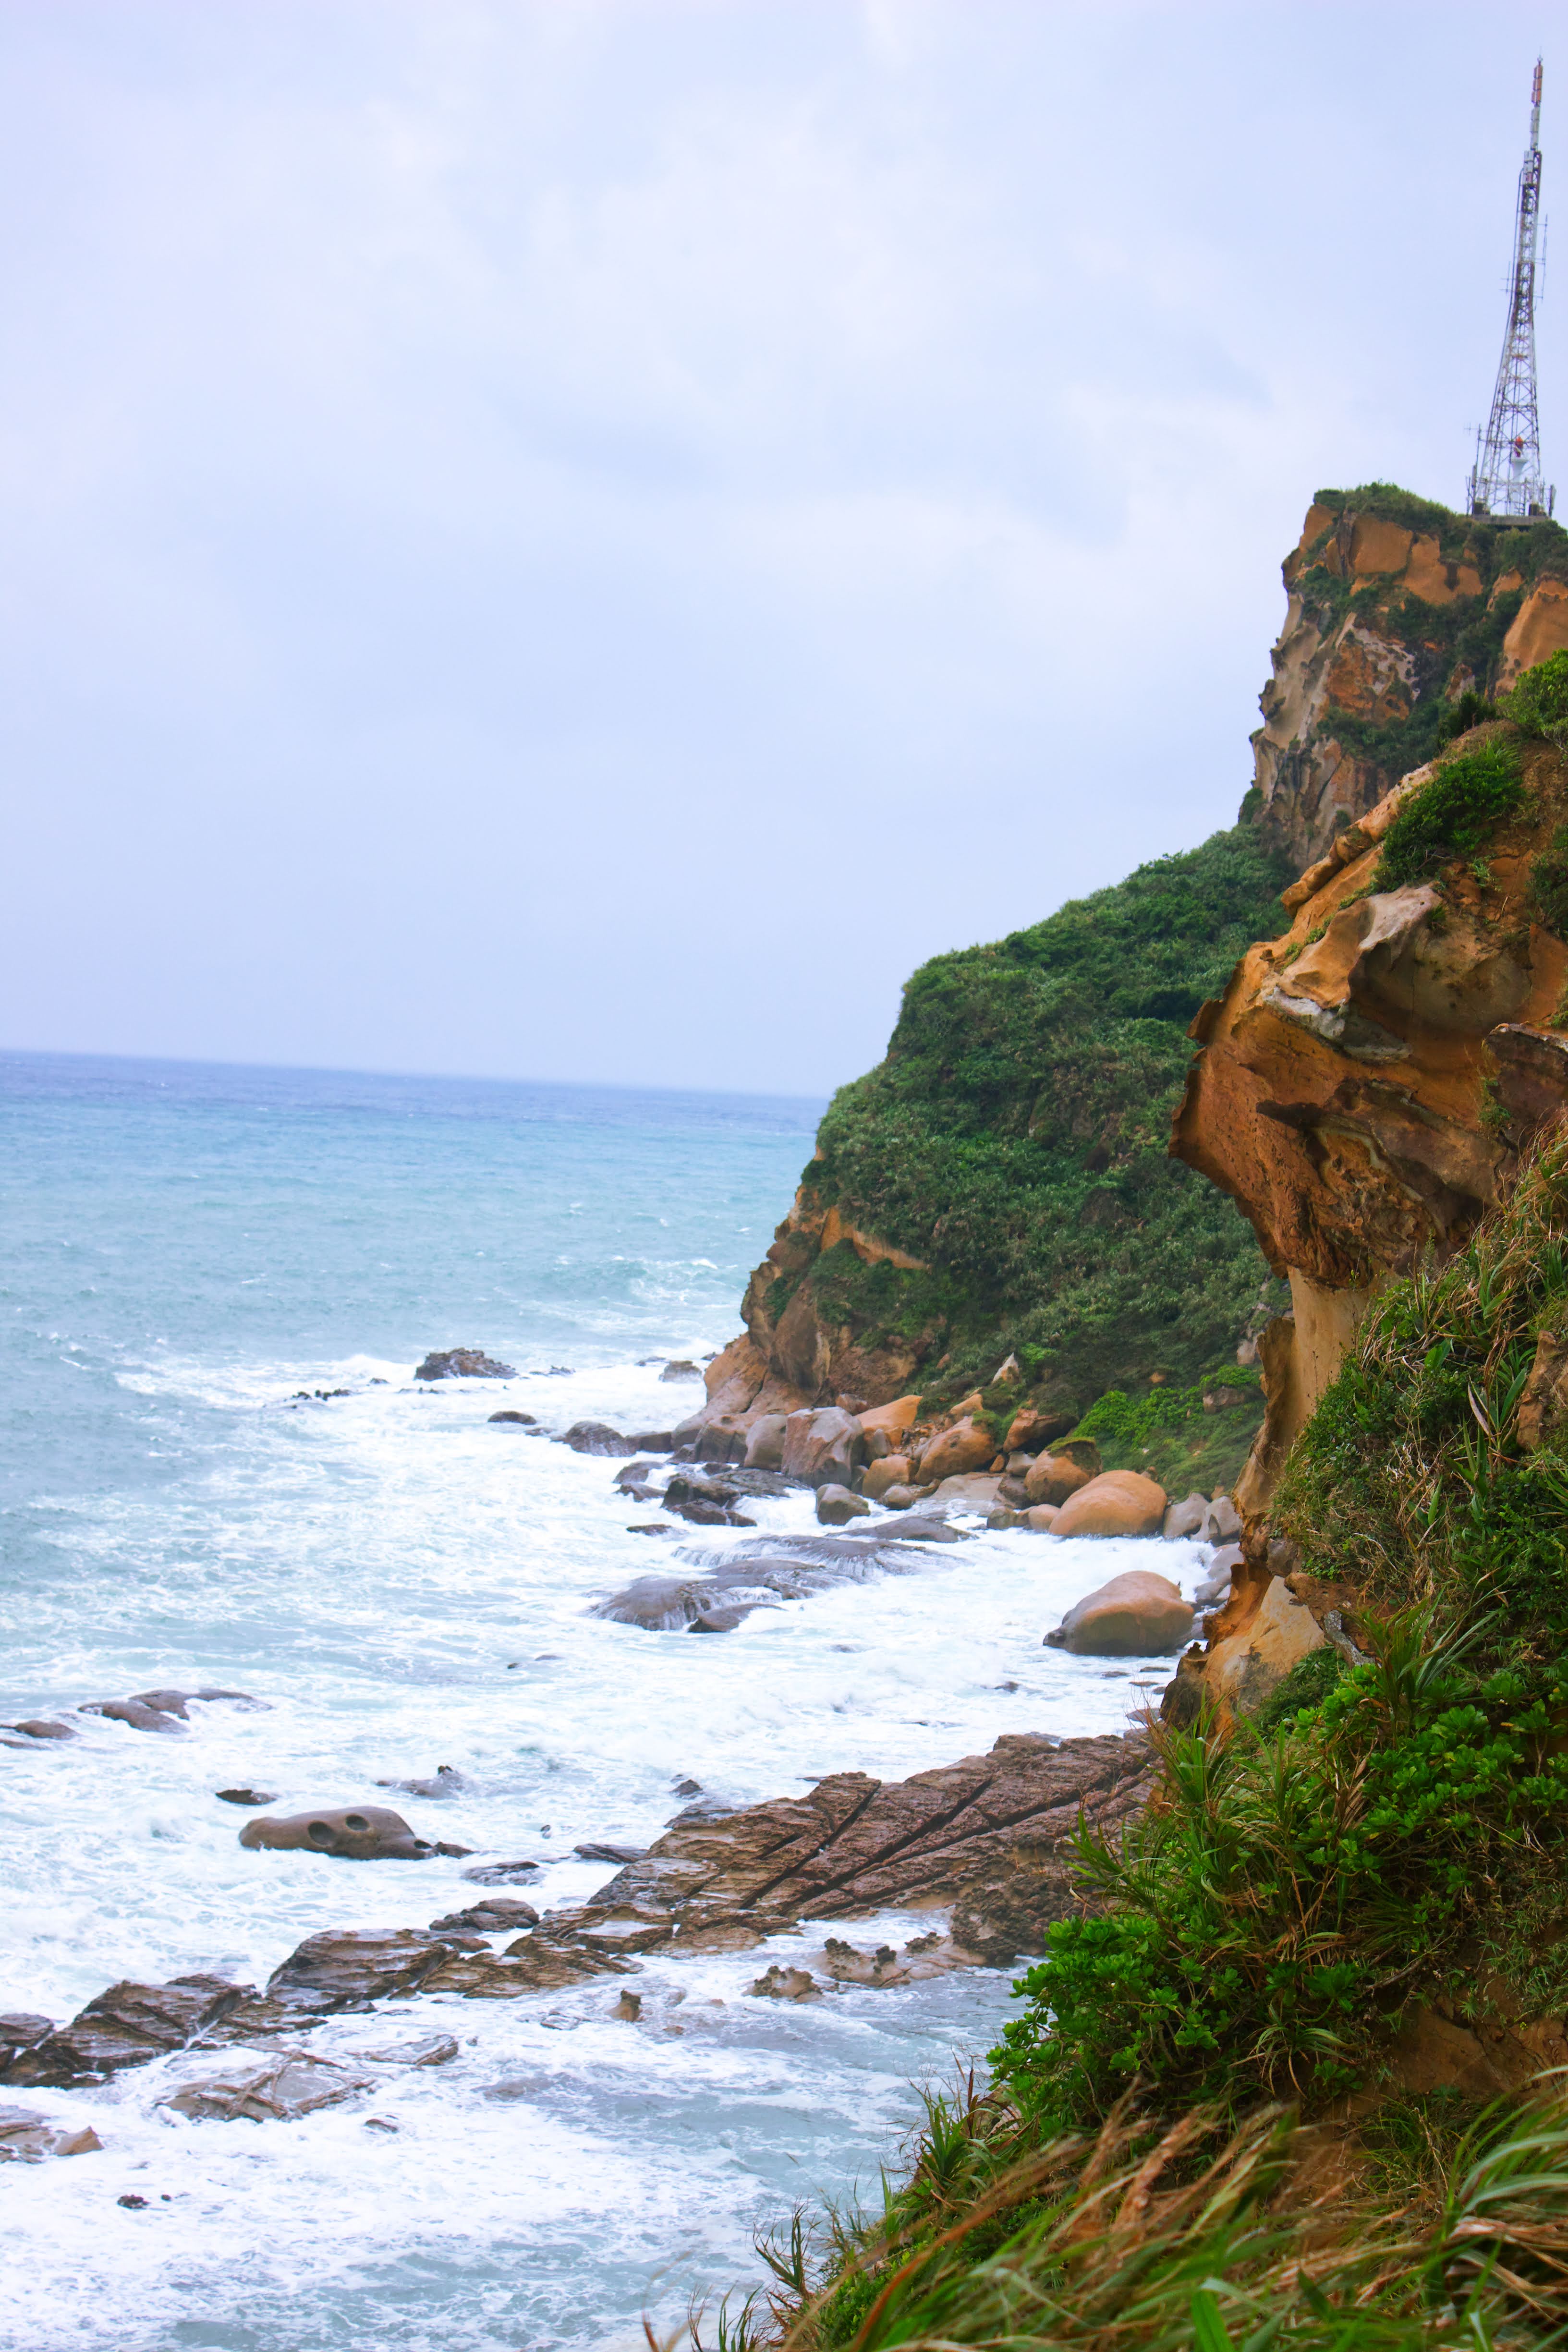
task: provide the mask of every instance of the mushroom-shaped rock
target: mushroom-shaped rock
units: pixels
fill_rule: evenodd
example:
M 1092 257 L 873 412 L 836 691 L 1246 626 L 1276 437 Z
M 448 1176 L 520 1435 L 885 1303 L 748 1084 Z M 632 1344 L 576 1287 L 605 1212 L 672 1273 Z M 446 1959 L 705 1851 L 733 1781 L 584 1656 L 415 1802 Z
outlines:
M 968 1414 L 940 1433 L 925 1448 L 921 1460 L 921 1482 L 928 1484 L 953 1476 L 987 1470 L 997 1451 L 994 1436 Z
M 322 1810 L 287 1817 L 263 1817 L 247 1822 L 239 1832 L 240 1845 L 253 1850 L 310 1851 L 342 1858 L 425 1860 L 437 1851 L 434 1844 L 418 1837 L 400 1814 L 388 1808 L 368 1806 L 358 1809 Z
M 1038 1456 L 1025 1476 L 1026 1500 L 1031 1505 L 1043 1504 L 1060 1505 L 1089 1484 L 1096 1474 L 1090 1468 L 1065 1453 L 1047 1453 Z
M 1071 1606 L 1058 1627 L 1045 1636 L 1046 1643 L 1081 1655 L 1141 1656 L 1170 1652 L 1184 1644 L 1192 1633 L 1194 1612 L 1172 1581 L 1150 1571 L 1133 1570 L 1114 1578 Z
M 1166 1493 L 1158 1483 L 1141 1473 L 1121 1470 L 1103 1473 L 1069 1495 L 1061 1507 L 1052 1532 L 1060 1537 L 1146 1537 L 1159 1534 L 1167 1506 Z

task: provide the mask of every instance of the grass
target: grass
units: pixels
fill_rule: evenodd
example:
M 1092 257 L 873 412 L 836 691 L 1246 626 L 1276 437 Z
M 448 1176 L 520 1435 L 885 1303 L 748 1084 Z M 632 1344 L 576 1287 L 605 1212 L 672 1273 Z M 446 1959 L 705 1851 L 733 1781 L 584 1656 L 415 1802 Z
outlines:
M 1000 2347 L 1022 2352 L 1416 2352 L 1558 2343 L 1568 2326 L 1568 2101 L 1545 2097 L 1510 2110 L 1454 2111 L 1413 2103 L 1387 2118 L 1350 2182 L 1304 2195 L 1295 2172 L 1309 2147 L 1288 2111 L 1267 2107 L 1235 2127 L 1199 2109 L 1162 2128 L 1129 2105 L 1091 2134 L 1045 2137 L 1007 2097 L 966 2084 L 952 2099 L 931 2098 L 911 2170 L 884 2191 L 880 2213 L 826 2214 L 813 2229 L 801 2212 L 763 2252 L 774 2284 L 739 2310 L 688 2321 L 693 2352 L 891 2352 L 891 2347 Z

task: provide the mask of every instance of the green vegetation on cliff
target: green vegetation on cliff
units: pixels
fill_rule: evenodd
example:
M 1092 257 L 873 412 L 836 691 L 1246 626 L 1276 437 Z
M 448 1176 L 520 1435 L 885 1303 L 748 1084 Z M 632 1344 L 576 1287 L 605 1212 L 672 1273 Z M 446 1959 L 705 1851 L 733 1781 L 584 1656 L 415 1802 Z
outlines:
M 1561 2343 L 1568 2335 L 1568 2097 L 1550 2080 L 1494 2102 L 1453 2085 L 1458 2042 L 1516 2083 L 1543 2062 L 1568 1996 L 1568 1137 L 1558 1134 L 1447 1265 L 1392 1282 L 1293 1453 L 1271 1516 L 1350 1647 L 1309 1654 L 1253 1721 L 1160 1731 L 1161 1780 L 1148 1811 L 1120 1844 L 1083 1833 L 1079 1866 L 1093 1911 L 1058 1924 L 999 2051 L 992 2091 L 931 2104 L 911 2170 L 871 2215 L 831 2217 L 814 2251 L 802 2226 L 772 2257 L 781 2285 L 765 2340 L 753 2312 L 729 2341 L 828 2352 L 963 2344 L 1214 2352 L 1277 2346 L 1348 2352 Z M 1301 2107 L 1347 2168 L 1340 2189 L 1293 2174 Z
M 1568 1139 L 1559 1138 L 1446 1268 L 1393 1283 L 1294 1451 L 1271 1516 L 1310 1576 L 1342 1591 L 1365 1656 L 1339 1674 L 1314 1665 L 1303 1705 L 1276 1726 L 1165 1732 L 1162 1795 L 1121 1851 L 1087 1836 L 1081 1866 L 1101 1900 L 1098 1915 L 1061 1925 L 996 2057 L 1016 2096 L 1053 2128 L 1104 2117 L 1136 2082 L 1161 2112 L 1211 2099 L 1234 2110 L 1272 2095 L 1323 2101 L 1378 2077 L 1403 2021 L 1433 2004 L 1456 2019 L 1562 2016 L 1568 1995 L 1568 1895 L 1561 1828 L 1568 1809 L 1568 1461 L 1552 1416 L 1568 1333 Z
M 826 1116 L 806 1184 L 856 1224 L 928 1263 L 929 1275 L 861 1266 L 847 1246 L 829 1254 L 811 1276 L 819 1297 L 875 1343 L 881 1333 L 927 1336 L 931 1358 L 948 1353 L 943 1387 L 953 1394 L 1014 1348 L 1031 1380 L 1082 1410 L 1110 1388 L 1142 1390 L 1154 1371 L 1184 1384 L 1227 1360 L 1268 1287 L 1268 1269 L 1247 1227 L 1226 1199 L 1166 1154 L 1170 1120 L 1191 1057 L 1186 1025 L 1252 940 L 1279 930 L 1278 892 L 1288 877 L 1249 825 L 1237 825 L 1191 852 L 1146 864 L 1126 879 L 996 943 L 936 957 L 910 979 L 885 1061 L 838 1093 Z

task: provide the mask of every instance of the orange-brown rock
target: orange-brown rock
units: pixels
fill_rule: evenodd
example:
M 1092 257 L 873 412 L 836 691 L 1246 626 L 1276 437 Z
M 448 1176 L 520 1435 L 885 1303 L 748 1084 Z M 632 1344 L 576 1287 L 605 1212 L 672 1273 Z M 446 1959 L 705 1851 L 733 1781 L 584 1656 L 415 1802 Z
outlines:
M 919 1417 L 920 1397 L 917 1392 L 896 1399 L 884 1405 L 863 1412 L 859 1416 L 863 1432 L 868 1434 L 879 1430 L 890 1439 L 901 1436 L 912 1427 Z
M 889 1454 L 868 1465 L 863 1475 L 861 1492 L 870 1501 L 883 1500 L 890 1487 L 909 1486 L 911 1481 L 911 1464 L 907 1454 Z
M 1289 1277 L 1293 1311 L 1259 1341 L 1268 1415 L 1236 1496 L 1245 1519 L 1264 1511 L 1291 1443 L 1332 1379 L 1380 1281 L 1461 1245 L 1532 1128 L 1568 1107 L 1568 1040 L 1552 1024 L 1568 976 L 1568 948 L 1532 919 L 1529 868 L 1568 805 L 1568 780 L 1554 751 L 1518 738 L 1530 794 L 1523 814 L 1498 831 L 1479 868 L 1456 865 L 1419 884 L 1378 893 L 1373 887 L 1387 824 L 1428 772 L 1411 777 L 1347 833 L 1342 852 L 1315 868 L 1286 936 L 1248 950 L 1226 991 L 1193 1024 L 1199 1047 L 1173 1126 L 1173 1150 L 1237 1198 L 1276 1271 Z
M 921 1483 L 927 1484 L 954 1475 L 988 1469 L 995 1454 L 994 1436 L 967 1415 L 934 1437 L 920 1457 L 919 1473 Z
M 1531 558 L 1546 566 L 1529 586 L 1512 562 L 1508 531 L 1483 519 L 1456 520 L 1445 548 L 1435 531 L 1359 509 L 1352 497 L 1314 502 L 1297 548 L 1285 562 L 1288 613 L 1261 701 L 1263 724 L 1253 739 L 1264 832 L 1302 868 L 1328 851 L 1341 827 L 1371 809 L 1397 780 L 1398 772 L 1367 730 L 1391 729 L 1419 707 L 1431 708 L 1469 688 L 1492 694 L 1568 640 L 1568 562 L 1551 546 Z M 1503 598 L 1522 593 L 1522 602 L 1491 662 L 1454 664 L 1450 613 L 1470 606 L 1478 617 Z
M 1060 1508 L 1051 1532 L 1059 1537 L 1145 1537 L 1158 1534 L 1168 1500 L 1163 1486 L 1141 1473 L 1123 1470 L 1102 1473 L 1069 1495 Z
M 1325 1645 L 1325 1635 L 1314 1613 L 1278 1575 L 1269 1581 L 1262 1600 L 1243 1630 L 1219 1639 L 1208 1654 L 1205 1678 L 1209 1690 L 1235 1714 L 1253 1714 L 1301 1659 Z
M 1096 1474 L 1087 1465 L 1064 1454 L 1047 1454 L 1039 1455 L 1024 1478 L 1029 1505 L 1062 1505 L 1071 1496 L 1088 1485 Z
M 1114 1578 L 1071 1606 L 1058 1627 L 1044 1637 L 1047 1644 L 1063 1647 L 1075 1655 L 1152 1656 L 1173 1650 L 1188 1640 L 1193 1628 L 1194 1611 L 1173 1581 L 1156 1573 L 1134 1570 Z M 1053 1532 L 1060 1533 L 1059 1519 Z

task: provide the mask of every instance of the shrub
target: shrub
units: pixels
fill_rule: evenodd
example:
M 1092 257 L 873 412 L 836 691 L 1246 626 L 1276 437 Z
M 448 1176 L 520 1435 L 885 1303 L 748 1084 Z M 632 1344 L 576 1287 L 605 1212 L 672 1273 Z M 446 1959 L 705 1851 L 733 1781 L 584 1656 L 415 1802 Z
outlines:
M 1272 1514 L 1314 1575 L 1357 1590 L 1364 1664 L 1312 1669 L 1326 1686 L 1269 1724 L 1159 1734 L 1163 1781 L 1155 1801 L 1119 1848 L 1091 1833 L 1080 1838 L 1079 1867 L 1099 1913 L 1059 1925 L 994 2059 L 1015 2096 L 1049 2129 L 1106 2116 L 1136 2081 L 1160 2114 L 1205 2099 L 1237 2107 L 1270 2095 L 1322 2102 L 1369 2078 L 1407 2005 L 1441 1997 L 1464 2007 L 1489 1970 L 1529 2014 L 1568 1995 L 1568 1897 L 1560 1833 L 1568 1804 L 1568 1459 L 1551 1444 L 1526 1453 L 1517 1422 L 1539 1331 L 1568 1314 L 1568 1139 L 1558 1137 L 1449 1266 L 1392 1284 L 1293 1453 Z
M 1531 860 L 1529 887 L 1531 908 L 1538 922 L 1559 937 L 1568 940 L 1568 825 L 1557 827 L 1548 848 Z
M 1562 750 L 1568 736 L 1568 650 L 1559 650 L 1542 663 L 1524 672 L 1502 704 L 1507 716 L 1526 733 L 1552 740 Z
M 1475 856 L 1502 822 L 1518 811 L 1523 790 L 1519 757 L 1512 745 L 1496 739 L 1449 758 L 1404 804 L 1386 833 L 1373 884 L 1378 890 L 1389 890 L 1423 878 L 1447 862 Z

